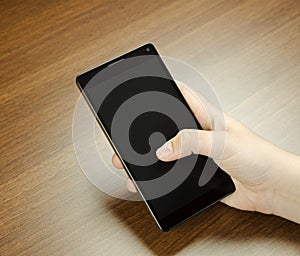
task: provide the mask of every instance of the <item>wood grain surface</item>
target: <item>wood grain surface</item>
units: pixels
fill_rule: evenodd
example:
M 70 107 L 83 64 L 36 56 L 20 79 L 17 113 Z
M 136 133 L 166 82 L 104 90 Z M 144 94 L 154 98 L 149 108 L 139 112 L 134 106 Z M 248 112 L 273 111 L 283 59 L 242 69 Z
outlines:
M 72 132 L 73 111 L 79 95 L 74 81 L 77 74 L 148 42 L 153 42 L 162 54 L 183 60 L 198 69 L 211 83 L 225 110 L 264 137 L 289 151 L 300 154 L 300 0 L 245 0 L 137 1 L 110 1 L 58 0 L 54 1 L 32 0 L 2 0 L 0 8 L 1 21 L 0 56 L 1 70 L 0 117 L 0 156 L 1 160 L 0 177 L 0 255 L 215 255 L 300 255 L 300 226 L 278 217 L 232 209 L 220 203 L 210 208 L 169 233 L 160 232 L 143 203 L 119 200 L 105 194 L 94 187 L 81 171 L 73 149 Z M 101 148 L 110 159 L 111 149 L 104 142 Z

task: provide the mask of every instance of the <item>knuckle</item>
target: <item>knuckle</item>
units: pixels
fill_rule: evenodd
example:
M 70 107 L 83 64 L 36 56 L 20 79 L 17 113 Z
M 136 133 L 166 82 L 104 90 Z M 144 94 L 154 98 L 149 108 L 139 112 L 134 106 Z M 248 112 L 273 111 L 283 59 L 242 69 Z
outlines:
M 178 140 L 182 140 L 182 139 L 184 132 L 183 130 L 180 130 L 177 135 L 178 136 L 176 136 Z
M 184 130 L 180 130 L 178 134 L 178 137 L 179 141 L 181 144 L 185 142 L 188 134 L 188 130 L 186 129 L 182 129 Z

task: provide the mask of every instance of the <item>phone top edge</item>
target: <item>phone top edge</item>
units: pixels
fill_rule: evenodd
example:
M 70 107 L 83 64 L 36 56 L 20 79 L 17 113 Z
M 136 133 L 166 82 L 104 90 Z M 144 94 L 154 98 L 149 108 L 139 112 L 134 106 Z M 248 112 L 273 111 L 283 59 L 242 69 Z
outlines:
M 150 47 L 155 50 L 156 54 L 159 54 L 153 43 L 150 42 L 142 45 L 141 45 L 134 49 L 126 52 L 126 53 L 116 57 L 105 60 L 101 63 L 104 63 L 90 68 L 77 75 L 76 76 L 76 81 L 80 81 L 77 79 L 82 75 L 86 73 L 94 71 L 99 68 L 101 67 L 103 68 L 108 66 L 116 62 L 121 60 L 121 59 L 125 58 L 130 55 L 139 50 L 145 48 Z M 151 55 L 150 53 L 147 54 Z

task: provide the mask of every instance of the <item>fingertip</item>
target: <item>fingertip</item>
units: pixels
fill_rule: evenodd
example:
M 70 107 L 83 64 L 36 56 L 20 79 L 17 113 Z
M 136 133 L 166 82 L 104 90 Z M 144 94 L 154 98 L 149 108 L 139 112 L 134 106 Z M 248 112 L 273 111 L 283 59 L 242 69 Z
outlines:
M 164 145 L 162 146 L 156 150 L 156 156 L 158 159 L 163 160 L 162 158 L 163 158 L 164 149 Z
M 121 161 L 117 155 L 115 153 L 112 158 L 112 162 L 115 167 L 119 169 L 123 169 L 123 165 Z
M 169 161 L 170 157 L 172 157 L 173 151 L 173 143 L 170 141 L 164 144 L 164 145 L 157 149 L 156 154 L 157 158 L 163 161 Z
M 126 184 L 127 189 L 131 192 L 133 193 L 137 193 L 137 190 L 135 186 L 132 181 L 133 180 L 127 179 Z

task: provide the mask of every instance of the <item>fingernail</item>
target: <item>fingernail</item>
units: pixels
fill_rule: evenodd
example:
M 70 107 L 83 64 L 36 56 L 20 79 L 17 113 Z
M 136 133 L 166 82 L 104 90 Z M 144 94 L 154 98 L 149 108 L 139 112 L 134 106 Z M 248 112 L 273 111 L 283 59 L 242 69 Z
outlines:
M 156 151 L 156 154 L 158 158 L 165 158 L 170 156 L 171 154 L 172 156 L 173 150 L 172 144 L 173 143 L 169 142 L 165 144 Z

